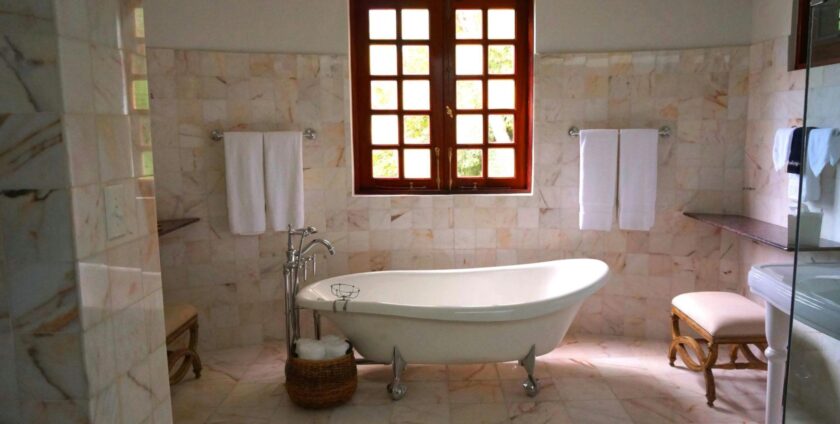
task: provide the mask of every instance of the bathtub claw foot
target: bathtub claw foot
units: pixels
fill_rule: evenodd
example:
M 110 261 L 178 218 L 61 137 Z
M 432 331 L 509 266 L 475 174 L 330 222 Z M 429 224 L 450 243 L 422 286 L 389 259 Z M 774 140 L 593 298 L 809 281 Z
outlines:
M 391 399 L 395 401 L 402 399 L 405 395 L 407 391 L 407 386 L 401 383 L 401 376 L 407 364 L 400 354 L 399 350 L 395 346 L 393 353 L 392 370 L 393 368 L 393 379 L 391 383 L 387 385 L 387 390 Z
M 528 374 L 527 379 L 522 384 L 522 385 L 528 397 L 535 397 L 539 392 L 539 380 L 534 377 L 534 373 L 536 362 L 535 345 L 532 345 L 527 355 L 519 361 L 519 364 L 524 367 Z
M 392 383 L 387 386 L 388 393 L 391 399 L 395 401 L 401 400 L 405 395 L 407 391 L 407 385 L 400 383 Z
M 533 377 L 529 376 L 522 384 L 526 394 L 529 397 L 536 397 L 540 391 L 538 380 L 534 379 Z

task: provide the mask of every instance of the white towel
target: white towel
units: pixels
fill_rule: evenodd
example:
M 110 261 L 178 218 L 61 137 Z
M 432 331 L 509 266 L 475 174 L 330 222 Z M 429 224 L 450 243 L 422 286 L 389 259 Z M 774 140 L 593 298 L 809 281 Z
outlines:
M 781 128 L 776 131 L 772 153 L 773 164 L 776 171 L 782 170 L 786 168 L 790 155 L 791 144 L 795 128 Z
M 807 160 L 812 172 L 815 176 L 819 176 L 824 168 L 829 162 L 829 151 L 833 136 L 834 130 L 829 128 L 820 128 L 812 130 L 808 133 L 807 148 Z
M 232 233 L 243 235 L 254 235 L 264 233 L 266 228 L 265 197 L 263 166 L 263 138 L 261 133 L 245 132 L 232 132 L 224 134 L 227 198 L 229 225 Z
M 304 199 L 302 145 L 302 134 L 298 132 L 271 132 L 264 135 L 266 196 L 269 228 L 275 231 L 286 231 L 289 224 L 294 228 L 302 228 L 304 224 Z
M 658 141 L 659 134 L 657 129 L 622 129 L 620 133 L 619 174 L 619 193 L 618 197 L 619 211 L 619 227 L 623 230 L 649 231 L 654 226 L 657 191 Z
M 607 231 L 611 229 L 615 213 L 617 164 L 618 156 L 618 130 L 580 130 L 580 186 L 579 201 L 580 205 L 579 220 L 579 227 L 583 230 L 594 230 Z

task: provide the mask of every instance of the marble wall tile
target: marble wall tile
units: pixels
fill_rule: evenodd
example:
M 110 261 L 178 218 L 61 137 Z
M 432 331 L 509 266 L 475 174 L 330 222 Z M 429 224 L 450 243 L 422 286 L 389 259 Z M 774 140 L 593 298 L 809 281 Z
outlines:
M 70 399 L 84 399 L 87 394 L 87 381 L 84 368 L 80 366 L 83 356 L 81 337 L 79 333 L 68 333 L 64 334 L 23 334 L 15 336 L 15 361 L 17 380 L 21 399 L 35 399 L 53 401 L 60 401 Z
M 15 113 L 11 114 L 0 114 L 0 189 L 43 189 L 62 188 L 68 185 L 68 178 L 65 163 L 67 156 L 65 149 L 60 116 L 56 113 Z
M 0 55 L 3 59 L 0 65 L 0 87 L 4 94 L 0 100 L 0 113 L 60 112 L 61 108 L 61 97 L 57 63 L 59 59 L 53 19 L 51 2 L 44 1 L 37 7 L 27 7 L 36 2 L 26 1 L 17 6 L 3 6 L 16 8 L 13 13 L 3 13 L 0 19 L 0 32 L 3 36 L 0 42 Z

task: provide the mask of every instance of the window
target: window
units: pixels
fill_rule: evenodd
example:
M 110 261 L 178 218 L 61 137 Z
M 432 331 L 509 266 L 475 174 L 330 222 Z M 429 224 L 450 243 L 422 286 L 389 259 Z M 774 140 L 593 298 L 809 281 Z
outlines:
M 351 67 L 353 110 L 354 185 L 356 194 L 528 193 L 531 187 L 533 0 L 351 0 Z
M 821 66 L 840 63 L 840 0 L 830 0 L 820 5 L 810 7 L 810 0 L 799 0 L 796 39 L 796 60 L 795 69 L 804 69 L 808 63 L 808 46 L 809 42 L 813 44 L 811 55 L 811 66 Z M 813 18 L 812 28 L 809 28 L 809 22 Z

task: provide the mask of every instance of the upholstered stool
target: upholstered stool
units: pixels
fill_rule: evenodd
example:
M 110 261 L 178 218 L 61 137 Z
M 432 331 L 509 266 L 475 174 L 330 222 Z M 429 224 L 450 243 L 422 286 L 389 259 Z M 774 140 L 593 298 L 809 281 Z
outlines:
M 728 369 L 767 369 L 766 363 L 757 358 L 749 348 L 751 344 L 756 346 L 763 351 L 766 347 L 763 307 L 740 295 L 727 292 L 696 292 L 676 296 L 672 301 L 671 313 L 672 327 L 672 339 L 669 350 L 670 365 L 673 366 L 678 352 L 685 365 L 691 370 L 704 373 L 705 379 L 707 404 L 711 407 L 716 398 L 713 368 Z M 716 365 L 719 345 L 732 345 L 729 352 L 730 362 Z M 681 335 L 679 324 L 681 320 L 702 337 L 698 338 Z M 737 362 L 739 350 L 748 362 Z M 697 361 L 689 354 L 688 347 L 696 354 Z M 705 353 L 701 343 L 706 345 Z
M 200 358 L 196 350 L 198 333 L 198 320 L 196 307 L 188 304 L 166 305 L 164 311 L 168 363 L 170 374 L 170 384 L 173 385 L 183 380 L 191 365 L 196 378 L 200 377 L 202 367 Z M 174 342 L 188 331 L 189 333 L 187 347 L 170 349 Z M 173 371 L 180 360 L 180 365 Z

